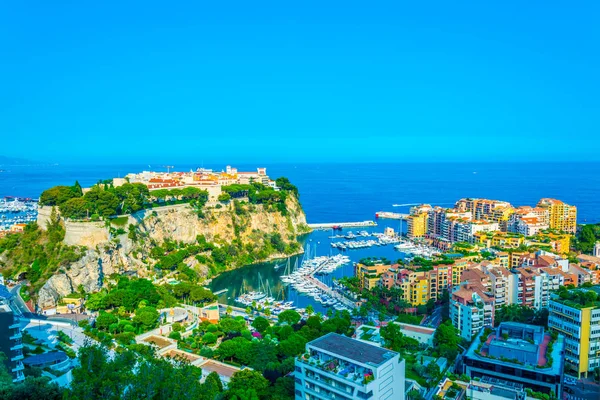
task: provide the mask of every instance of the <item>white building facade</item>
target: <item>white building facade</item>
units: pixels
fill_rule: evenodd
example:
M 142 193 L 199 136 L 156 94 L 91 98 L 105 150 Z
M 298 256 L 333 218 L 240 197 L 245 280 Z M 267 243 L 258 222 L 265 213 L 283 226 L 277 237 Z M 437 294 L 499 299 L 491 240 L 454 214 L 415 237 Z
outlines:
M 342 400 L 361 399 L 383 400 L 390 399 L 405 400 L 405 363 L 398 353 L 335 333 L 330 333 L 307 344 L 307 352 L 295 361 L 295 398 L 306 400 L 325 400 L 338 399 Z

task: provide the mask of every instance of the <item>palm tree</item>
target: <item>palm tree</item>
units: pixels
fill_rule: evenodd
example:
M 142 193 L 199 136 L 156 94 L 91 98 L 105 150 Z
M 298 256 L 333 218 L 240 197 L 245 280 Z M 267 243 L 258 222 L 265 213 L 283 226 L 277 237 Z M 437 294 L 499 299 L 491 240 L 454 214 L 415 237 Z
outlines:
M 314 309 L 312 305 L 309 304 L 306 308 L 305 310 L 307 314 L 309 317 L 314 313 Z
M 271 316 L 271 310 L 269 308 L 265 308 L 264 313 L 267 317 Z
M 247 309 L 245 310 L 248 315 L 251 315 L 252 311 L 251 307 L 249 306 L 245 308 Z
M 231 306 L 228 306 L 226 309 L 226 313 L 227 315 L 231 315 L 231 314 L 233 310 Z

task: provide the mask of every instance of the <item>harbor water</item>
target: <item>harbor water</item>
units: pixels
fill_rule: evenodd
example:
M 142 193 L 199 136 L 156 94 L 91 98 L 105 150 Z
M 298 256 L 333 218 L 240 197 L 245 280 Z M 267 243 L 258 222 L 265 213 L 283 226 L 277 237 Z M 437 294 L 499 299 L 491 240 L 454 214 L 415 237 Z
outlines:
M 219 294 L 219 302 L 244 307 L 234 300 L 242 294 L 252 291 L 268 291 L 270 295 L 278 300 L 285 301 L 292 301 L 297 308 L 304 308 L 311 304 L 316 312 L 326 313 L 327 308 L 315 301 L 311 296 L 299 293 L 289 285 L 284 284 L 281 280 L 281 276 L 286 274 L 287 259 L 282 259 L 271 262 L 256 264 L 223 273 L 212 280 L 210 287 L 214 292 L 227 291 Z M 407 255 L 395 249 L 393 244 L 342 250 L 331 246 L 331 242 L 345 242 L 345 239 L 332 239 L 331 236 L 346 235 L 350 232 L 354 234 L 361 231 L 365 231 L 370 234 L 383 232 L 387 226 L 397 231 L 405 232 L 406 224 L 396 220 L 379 219 L 377 226 L 365 228 L 345 228 L 340 231 L 326 230 L 318 230 L 299 238 L 304 248 L 314 256 L 327 256 L 342 254 L 350 258 L 350 262 L 336 269 L 331 274 L 314 276 L 331 288 L 335 279 L 354 276 L 354 263 L 366 257 L 385 258 L 393 262 L 399 259 L 403 259 Z M 309 255 L 302 254 L 288 258 L 291 266 L 302 264 L 302 260 Z M 360 237 L 349 241 L 354 241 L 374 238 L 371 236 L 367 238 Z M 277 264 L 280 268 L 274 268 Z

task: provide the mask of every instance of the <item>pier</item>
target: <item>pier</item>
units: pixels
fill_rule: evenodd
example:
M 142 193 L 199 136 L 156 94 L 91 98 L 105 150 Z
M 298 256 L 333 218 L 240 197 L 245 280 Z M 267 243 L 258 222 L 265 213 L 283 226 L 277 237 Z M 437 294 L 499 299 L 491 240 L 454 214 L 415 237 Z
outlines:
M 334 289 L 328 286 L 316 278 L 312 274 L 305 277 L 306 280 L 312 283 L 316 287 L 324 293 L 330 297 L 338 301 L 347 307 L 354 309 L 358 307 L 356 303 L 346 297 L 341 293 Z
M 373 221 L 364 221 L 360 222 L 349 222 L 327 223 L 323 223 L 307 224 L 312 229 L 331 229 L 335 227 L 343 228 L 362 227 L 370 227 L 377 226 L 377 223 Z
M 387 219 L 406 220 L 409 216 L 409 214 L 390 212 L 380 211 L 376 213 L 376 218 Z

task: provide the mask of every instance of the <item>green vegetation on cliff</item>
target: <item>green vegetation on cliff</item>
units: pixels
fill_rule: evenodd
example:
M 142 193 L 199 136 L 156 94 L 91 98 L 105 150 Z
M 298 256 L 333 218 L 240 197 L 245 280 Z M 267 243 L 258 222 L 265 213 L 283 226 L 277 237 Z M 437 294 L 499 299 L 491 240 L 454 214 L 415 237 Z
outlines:
M 4 262 L 0 261 L 0 267 L 4 276 L 9 277 L 25 277 L 31 284 L 33 293 L 40 287 L 54 274 L 61 268 L 67 268 L 72 263 L 80 259 L 84 253 L 84 249 L 74 246 L 64 245 L 63 240 L 65 232 L 56 213 L 53 212 L 45 231 L 40 229 L 36 223 L 31 223 L 26 226 L 22 234 L 10 234 L 0 240 L 0 255 Z
M 263 260 L 275 254 L 289 255 L 297 253 L 300 249 L 300 244 L 294 240 L 286 243 L 279 233 L 265 233 L 257 231 L 251 233 L 245 242 L 239 237 L 230 242 L 222 241 L 215 243 L 208 242 L 203 235 L 198 235 L 196 243 L 188 244 L 167 240 L 161 244 L 153 244 L 150 255 L 158 261 L 153 267 L 164 273 L 172 271 L 178 280 L 196 282 L 200 279 L 197 273 L 184 261 L 193 256 L 199 264 L 207 266 L 208 270 L 207 279 L 227 270 Z
M 274 188 L 266 186 L 260 183 L 242 184 L 235 184 L 222 187 L 222 191 L 227 194 L 232 198 L 238 198 L 247 197 L 250 204 L 262 204 L 267 206 L 267 209 L 273 209 L 278 211 L 287 216 L 287 210 L 285 204 L 288 194 L 292 193 L 297 199 L 299 195 L 297 188 L 289 182 L 288 178 L 282 177 L 276 180 L 277 186 L 282 190 L 276 191 Z
M 84 194 L 79 184 L 53 187 L 42 194 L 40 203 L 53 209 L 45 231 L 34 223 L 27 226 L 23 234 L 8 235 L 0 241 L 0 269 L 5 276 L 14 279 L 27 278 L 32 284 L 27 293 L 42 306 L 52 306 L 71 291 L 91 292 L 104 288 L 96 274 L 130 273 L 197 284 L 224 271 L 274 258 L 296 254 L 302 250 L 296 236 L 306 232 L 305 218 L 297 198 L 297 189 L 285 178 L 280 178 L 281 191 L 259 184 L 241 185 L 230 194 L 225 192 L 231 200 L 206 206 L 207 192 L 194 188 L 149 191 L 144 185 L 127 183 L 114 188 L 111 181 L 99 182 Z M 167 205 L 182 202 L 188 202 L 192 207 L 170 207 L 130 217 L 126 215 L 114 218 L 115 214 L 130 213 L 160 205 Z M 106 226 L 83 222 L 72 224 L 69 219 L 87 219 L 88 215 L 90 220 L 105 218 Z M 83 244 L 79 246 L 65 245 L 65 239 L 70 243 Z M 247 193 L 240 193 L 239 187 L 247 189 Z
M 127 183 L 117 187 L 112 186 L 112 181 L 95 184 L 90 190 L 83 194 L 81 188 L 77 182 L 74 186 L 56 186 L 43 192 L 40 198 L 40 206 L 58 206 L 62 216 L 71 219 L 97 219 L 101 217 L 110 217 L 115 215 L 128 214 L 147 208 L 154 207 L 158 205 L 166 205 L 180 203 L 189 203 L 201 210 L 208 199 L 207 191 L 191 187 L 180 189 L 160 189 L 150 193 L 146 185 L 139 183 Z

